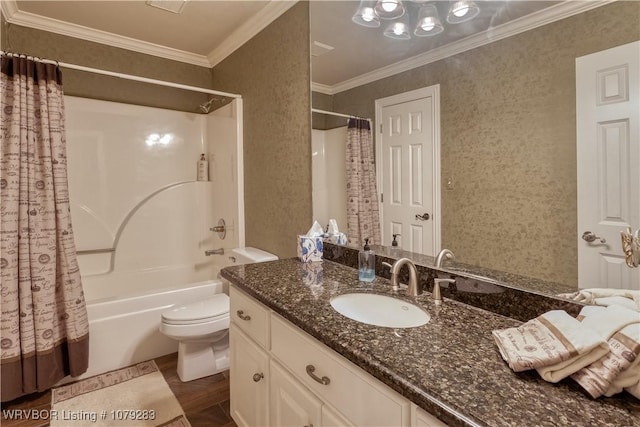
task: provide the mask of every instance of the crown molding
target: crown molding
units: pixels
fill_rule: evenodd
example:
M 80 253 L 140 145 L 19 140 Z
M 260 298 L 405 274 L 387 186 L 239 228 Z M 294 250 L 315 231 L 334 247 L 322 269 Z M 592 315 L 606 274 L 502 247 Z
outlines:
M 2 10 L 6 19 L 9 23 L 90 41 L 151 55 L 177 61 L 205 67 L 211 67 L 205 55 L 199 55 L 188 52 L 111 33 L 59 20 L 38 15 L 28 12 L 20 11 L 15 0 L 2 0 Z
M 326 94 L 333 95 L 378 80 L 416 68 L 435 62 L 460 53 L 524 32 L 594 9 L 618 0 L 594 0 L 580 1 L 566 1 L 531 14 L 449 44 L 381 68 L 363 74 L 333 85 L 325 85 L 317 83 L 312 83 L 312 90 Z
M 333 86 L 326 85 L 319 83 L 312 82 L 311 85 L 311 91 L 316 92 L 328 95 L 332 95 L 338 92 L 334 92 Z
M 272 0 L 258 13 L 245 22 L 238 28 L 218 47 L 205 56 L 127 37 L 55 19 L 42 16 L 19 10 L 16 0 L 0 0 L 3 14 L 9 23 L 108 45 L 133 51 L 191 64 L 210 68 L 217 64 L 261 31 L 297 3 L 298 0 Z
M 298 2 L 298 0 L 269 0 L 268 4 L 256 14 L 246 21 L 225 39 L 222 44 L 208 54 L 207 58 L 211 67 L 215 66 L 278 18 Z

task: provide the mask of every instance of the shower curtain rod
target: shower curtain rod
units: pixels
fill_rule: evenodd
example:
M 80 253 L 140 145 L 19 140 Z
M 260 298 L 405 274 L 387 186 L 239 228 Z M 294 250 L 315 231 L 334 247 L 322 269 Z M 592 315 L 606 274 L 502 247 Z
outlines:
M 350 118 L 357 118 L 367 120 L 371 123 L 371 119 L 369 118 L 360 117 L 352 115 L 348 115 L 346 114 L 333 112 L 325 110 L 318 109 L 312 108 L 312 112 L 323 114 L 331 115 L 339 117 Z
M 98 74 L 119 78 L 164 86 L 186 90 L 222 96 L 230 98 L 241 98 L 241 95 L 235 94 L 209 89 L 160 80 L 148 78 L 89 67 L 57 61 L 43 59 L 31 56 L 0 51 L 0 54 L 11 56 L 20 56 L 46 63 L 55 64 L 61 67 L 71 69 Z

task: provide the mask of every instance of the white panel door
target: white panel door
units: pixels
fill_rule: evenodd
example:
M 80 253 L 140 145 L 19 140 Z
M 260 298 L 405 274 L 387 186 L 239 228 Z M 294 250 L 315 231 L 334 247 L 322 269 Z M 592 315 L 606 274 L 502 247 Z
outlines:
M 635 42 L 575 59 L 576 61 L 577 162 L 578 178 L 578 264 L 580 288 L 613 288 L 640 289 L 640 269 L 631 269 L 625 263 L 619 232 L 629 227 L 637 229 L 640 225 L 640 42 Z
M 400 234 L 399 241 L 403 249 L 417 253 L 433 256 L 439 249 L 439 215 L 435 206 L 439 197 L 438 184 L 439 169 L 436 165 L 439 160 L 436 139 L 438 135 L 434 118 L 437 114 L 437 91 L 415 99 L 405 100 L 401 98 L 394 102 L 393 97 L 376 101 L 381 104 L 380 114 L 378 118 L 381 128 L 378 138 L 380 161 L 379 172 L 382 176 L 382 198 L 381 220 L 384 245 L 389 245 L 393 234 Z
M 320 426 L 322 402 L 312 394 L 277 363 L 272 360 L 270 366 L 271 377 L 270 384 L 270 400 L 271 404 L 270 413 L 270 425 L 273 426 L 285 427 Z

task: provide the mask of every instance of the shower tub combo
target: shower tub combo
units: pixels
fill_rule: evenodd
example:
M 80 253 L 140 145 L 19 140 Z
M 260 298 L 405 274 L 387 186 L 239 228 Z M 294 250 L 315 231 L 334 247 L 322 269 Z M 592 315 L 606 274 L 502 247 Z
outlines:
M 177 304 L 184 304 L 210 297 L 225 290 L 217 272 L 230 263 L 230 250 L 244 245 L 242 178 L 241 99 L 235 99 L 224 107 L 205 115 L 65 96 L 67 139 L 68 173 L 74 234 L 90 326 L 89 369 L 81 378 L 98 374 L 178 351 L 178 343 L 158 332 L 162 312 Z M 197 181 L 197 164 L 203 152 L 209 161 L 209 180 Z M 225 219 L 227 232 L 224 240 L 211 230 L 221 218 Z M 222 248 L 226 254 L 206 256 L 205 251 Z

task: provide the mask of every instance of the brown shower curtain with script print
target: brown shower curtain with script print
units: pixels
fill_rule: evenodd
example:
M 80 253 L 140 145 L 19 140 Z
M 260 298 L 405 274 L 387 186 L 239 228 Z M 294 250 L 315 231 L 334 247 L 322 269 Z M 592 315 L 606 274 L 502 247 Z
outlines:
M 88 321 L 71 224 L 67 176 L 67 166 L 62 82 L 59 68 L 55 65 L 11 55 L 1 55 L 0 88 L 1 92 L 0 213 L 1 328 L 0 333 L 1 367 L 1 401 L 5 402 L 26 394 L 48 389 L 66 375 L 76 376 L 86 371 L 88 363 Z
M 373 151 L 373 144 L 369 120 L 351 118 L 348 122 L 347 137 L 346 161 L 347 199 L 348 243 L 352 246 L 362 247 L 364 239 L 368 238 L 370 244 L 381 244 L 379 210 L 376 185 L 376 175 Z

